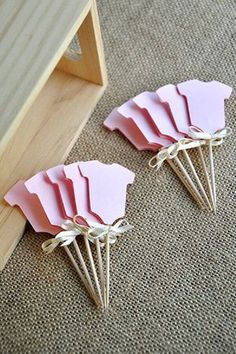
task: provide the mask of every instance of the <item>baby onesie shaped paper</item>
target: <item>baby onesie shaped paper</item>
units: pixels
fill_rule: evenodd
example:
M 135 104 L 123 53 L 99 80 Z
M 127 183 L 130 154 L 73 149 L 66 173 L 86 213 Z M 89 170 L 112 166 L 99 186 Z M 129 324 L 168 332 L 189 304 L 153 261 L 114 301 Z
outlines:
M 190 130 L 191 125 L 188 112 L 187 101 L 184 96 L 180 95 L 175 85 L 170 84 L 160 88 L 156 91 L 158 96 L 162 102 L 166 103 L 169 107 L 176 127 L 178 131 L 184 134 L 188 137 Z M 211 199 L 211 203 L 204 188 L 202 184 L 195 168 L 191 161 L 189 159 L 191 169 L 197 182 L 202 193 L 205 201 L 210 209 L 214 208 L 214 200 L 213 193 L 207 169 L 206 164 L 201 146 L 199 144 L 196 148 L 199 155 L 200 161 L 207 186 L 208 191 L 210 199 Z M 190 157 L 186 156 L 187 160 Z
M 18 181 L 7 193 L 4 198 L 11 206 L 19 206 L 25 216 L 29 221 L 32 226 L 36 232 L 43 232 L 48 233 L 54 235 L 58 234 L 62 228 L 51 225 L 37 195 L 31 194 L 25 186 L 24 181 Z
M 216 189 L 214 165 L 213 151 L 212 148 L 214 144 L 218 145 L 219 141 L 223 143 L 223 138 L 230 134 L 230 130 L 225 127 L 225 123 L 224 100 L 230 97 L 232 90 L 232 88 L 224 84 L 217 81 L 205 82 L 197 80 L 190 80 L 177 85 L 178 91 L 185 97 L 187 101 L 190 119 L 192 126 L 190 134 L 194 139 L 200 139 L 204 140 L 208 143 L 210 164 L 212 193 L 214 202 L 214 210 L 216 213 Z
M 219 130 L 224 128 L 225 124 L 224 101 L 230 97 L 232 90 L 232 88 L 224 84 L 217 81 L 205 82 L 197 80 L 190 80 L 177 85 L 178 91 L 186 98 L 190 117 L 191 125 L 195 126 L 199 128 L 205 132 L 212 134 Z
M 99 262 L 99 271 L 101 282 L 102 291 L 100 291 L 98 285 L 97 287 L 101 303 L 106 309 L 109 303 L 110 273 L 110 243 L 113 243 L 112 235 L 119 231 L 117 229 L 119 225 L 122 225 L 122 220 L 118 221 L 116 220 L 123 217 L 125 213 L 126 196 L 128 184 L 133 184 L 135 174 L 122 166 L 117 164 L 107 165 L 97 161 L 88 161 L 86 162 L 79 162 L 79 168 L 82 176 L 86 178 L 88 182 L 90 211 L 94 213 L 100 217 L 103 223 L 107 225 L 104 230 L 100 225 L 93 224 L 96 230 L 103 235 L 105 231 L 107 234 L 105 240 L 106 248 L 106 252 L 105 256 L 106 260 L 106 276 L 104 276 L 99 244 L 99 240 L 95 239 L 97 253 L 97 257 Z M 125 231 L 129 229 L 129 225 L 120 226 Z M 103 300 L 102 302 L 101 295 L 103 293 Z M 96 275 L 94 272 L 94 277 L 96 280 Z M 109 229 L 111 233 L 110 237 Z
M 149 114 L 160 136 L 164 136 L 168 138 L 173 141 L 177 141 L 184 137 L 183 135 L 177 131 L 173 123 L 170 115 L 168 111 L 167 106 L 162 103 L 155 92 L 144 92 L 133 98 L 133 100 L 141 109 L 145 109 Z
M 78 162 L 72 164 L 64 166 L 64 170 L 66 178 L 70 180 L 73 184 L 74 191 L 74 195 L 76 206 L 76 214 L 83 218 L 93 222 L 100 222 L 101 220 L 98 216 L 93 213 L 90 212 L 89 207 L 90 202 L 89 201 L 89 196 L 88 185 L 87 181 L 81 174 L 79 166 L 81 162 L 76 163 Z
M 140 151 L 145 150 L 155 151 L 158 149 L 157 148 L 156 144 L 150 144 L 139 128 L 137 126 L 134 121 L 130 118 L 126 118 L 117 111 L 117 108 L 115 108 L 106 119 L 104 122 L 104 126 L 110 130 L 112 131 L 117 130 L 119 130 L 131 143 L 136 149 Z
M 124 217 L 125 212 L 126 196 L 127 188 L 128 184 L 132 184 L 134 180 L 134 173 L 118 164 L 107 165 L 97 161 L 88 161 L 79 163 L 79 167 L 82 175 L 88 179 L 89 191 L 89 198 L 91 211 L 100 216 L 100 217 L 105 224 L 111 225 L 118 219 Z
M 39 199 L 51 225 L 58 226 L 62 225 L 66 218 L 66 214 L 62 203 L 58 195 L 54 185 L 51 183 L 45 171 L 41 171 L 35 175 L 25 182 L 25 186 L 31 194 L 36 194 Z
M 151 146 L 155 145 L 157 149 L 158 148 L 165 146 L 171 145 L 171 141 L 164 137 L 159 136 L 155 130 L 155 128 L 151 118 L 147 112 L 136 105 L 134 101 L 131 99 L 118 108 L 117 110 L 120 114 L 126 118 L 131 119 L 133 120 L 135 124 L 139 129 L 145 137 Z
M 59 195 L 65 211 L 66 216 L 69 218 L 73 218 L 77 213 L 76 209 L 74 193 L 72 181 L 66 178 L 64 170 L 64 165 L 58 165 L 47 170 L 46 173 L 48 177 L 51 182 L 58 190 Z
M 186 136 L 188 136 L 189 129 L 190 123 L 188 112 L 187 103 L 185 97 L 184 97 L 178 93 L 176 86 L 172 84 L 169 84 L 158 89 L 156 92 L 161 102 L 168 104 L 170 110 L 175 124 L 175 126 L 178 131 Z

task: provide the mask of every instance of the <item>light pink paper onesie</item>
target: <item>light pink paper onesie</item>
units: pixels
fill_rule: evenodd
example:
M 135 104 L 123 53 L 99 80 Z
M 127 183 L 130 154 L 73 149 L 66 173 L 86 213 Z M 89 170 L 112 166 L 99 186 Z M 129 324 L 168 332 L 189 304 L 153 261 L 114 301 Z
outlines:
M 190 119 L 192 125 L 197 127 L 208 133 L 212 134 L 219 130 L 224 128 L 225 126 L 224 100 L 229 98 L 232 92 L 232 88 L 224 84 L 217 81 L 204 82 L 197 80 L 191 80 L 178 84 L 177 87 L 181 95 L 185 96 L 187 100 Z
M 107 165 L 97 161 L 79 162 L 79 166 L 81 173 L 84 177 L 88 178 L 89 190 L 90 207 L 93 212 L 100 216 L 105 224 L 111 224 L 119 218 L 124 217 L 125 213 L 126 199 L 127 185 L 133 183 L 135 176 L 133 172 L 118 164 Z

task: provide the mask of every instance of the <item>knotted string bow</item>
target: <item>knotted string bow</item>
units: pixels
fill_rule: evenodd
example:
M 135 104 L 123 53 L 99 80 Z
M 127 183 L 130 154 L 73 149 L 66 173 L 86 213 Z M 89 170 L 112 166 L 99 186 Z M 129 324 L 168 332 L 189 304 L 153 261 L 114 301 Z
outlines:
M 62 231 L 53 238 L 47 240 L 42 244 L 42 248 L 44 252 L 48 254 L 52 252 L 59 245 L 66 246 L 73 242 L 78 235 L 84 235 L 88 237 L 89 241 L 93 242 L 98 238 L 102 247 L 105 241 L 105 237 L 109 235 L 109 243 L 112 244 L 116 242 L 118 236 L 133 228 L 125 219 L 118 220 L 114 225 L 106 225 L 98 223 L 86 221 L 88 225 L 80 225 L 76 220 L 76 216 L 71 220 L 66 220 L 60 227 L 65 231 Z
M 232 131 L 231 128 L 227 127 L 223 128 L 224 129 L 219 130 L 212 134 L 206 132 L 197 127 L 193 126 L 191 126 L 190 125 L 188 134 L 194 141 L 199 140 L 209 142 L 207 143 L 211 142 L 213 146 L 217 146 L 222 144 L 223 143 L 223 139 L 227 137 L 231 134 Z
M 213 146 L 217 146 L 223 144 L 223 139 L 229 136 L 232 132 L 231 128 L 227 127 L 223 129 L 219 130 L 213 134 L 208 133 L 195 126 L 190 126 L 189 129 L 188 134 L 190 138 L 185 138 L 181 139 L 175 143 L 171 144 L 169 147 L 161 149 L 158 153 L 149 160 L 149 166 L 158 170 L 162 165 L 165 160 L 175 158 L 178 154 L 179 151 L 193 148 L 198 147 L 207 143 L 211 142 Z
M 62 247 L 63 246 L 66 246 L 73 242 L 76 237 L 86 231 L 85 226 L 81 225 L 78 224 L 71 220 L 66 220 L 61 226 L 61 227 L 64 231 L 59 232 L 55 237 L 47 240 L 42 244 L 42 248 L 44 252 L 48 254 L 52 252 L 60 243 Z
M 159 170 L 165 160 L 175 158 L 178 154 L 179 151 L 193 148 L 198 147 L 205 144 L 205 141 L 201 140 L 195 140 L 187 138 L 183 138 L 181 139 L 175 143 L 171 144 L 169 147 L 161 149 L 158 153 L 149 160 L 149 166 L 152 168 L 156 168 L 156 170 Z
M 91 242 L 95 242 L 93 241 L 98 238 L 101 243 L 105 243 L 105 238 L 108 234 L 109 236 L 109 242 L 113 245 L 116 241 L 118 236 L 119 236 L 125 232 L 133 228 L 125 219 L 122 219 L 118 221 L 113 225 L 106 225 L 98 223 L 93 222 L 89 222 L 90 227 L 87 232 L 88 238 Z

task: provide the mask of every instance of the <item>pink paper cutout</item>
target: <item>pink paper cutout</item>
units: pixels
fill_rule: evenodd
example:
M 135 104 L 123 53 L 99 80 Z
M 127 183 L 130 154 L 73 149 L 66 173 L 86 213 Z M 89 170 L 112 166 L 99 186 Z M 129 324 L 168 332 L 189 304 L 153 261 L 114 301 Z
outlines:
M 166 105 L 161 102 L 155 92 L 144 92 L 133 98 L 133 100 L 141 109 L 145 109 L 147 111 L 156 127 L 158 134 L 162 136 L 165 136 L 172 141 L 177 141 L 182 138 L 183 138 L 183 134 L 177 132 L 172 121 L 172 118 L 169 113 Z
M 43 208 L 38 198 L 35 194 L 31 194 L 27 189 L 23 181 L 18 181 L 7 193 L 4 198 L 11 206 L 19 206 L 25 216 L 29 221 L 32 226 L 36 232 L 45 232 L 54 235 L 61 231 L 61 228 L 51 225 Z
M 50 223 L 55 226 L 59 226 L 65 221 L 66 217 L 64 209 L 61 201 L 56 192 L 55 187 L 51 184 L 49 179 L 47 176 L 45 171 L 41 171 L 35 175 L 25 182 L 25 185 L 29 192 L 37 195 L 48 218 Z
M 157 151 L 159 147 L 155 144 L 150 144 L 137 126 L 132 119 L 128 118 L 124 118 L 121 114 L 117 112 L 117 108 L 115 108 L 106 119 L 104 122 L 104 126 L 112 131 L 117 130 L 118 130 L 130 141 L 132 145 L 134 145 L 136 149 L 140 151 L 144 150 L 148 150 L 156 152 Z
M 187 101 L 191 124 L 207 132 L 212 134 L 219 130 L 224 128 L 225 126 L 224 100 L 229 98 L 232 92 L 232 88 L 224 84 L 217 81 L 205 82 L 197 80 L 190 80 L 177 85 L 177 88 L 181 95 L 186 97 Z
M 80 161 L 78 164 L 77 162 L 72 164 L 64 166 L 64 171 L 66 178 L 67 178 L 72 181 L 74 191 L 74 195 L 76 207 L 76 214 L 88 220 L 89 221 L 96 222 L 100 222 L 101 220 L 96 216 L 91 213 L 89 209 L 89 201 L 88 184 L 86 179 L 81 175 L 79 167 Z
M 139 108 L 139 106 L 137 106 L 133 100 L 129 100 L 117 109 L 118 113 L 119 113 L 126 118 L 131 118 L 147 140 L 151 145 L 156 144 L 158 147 L 169 146 L 171 141 L 163 137 L 158 136 L 157 133 L 153 127 L 153 123 L 151 118 L 148 113 L 144 110 Z
M 64 207 L 65 213 L 68 218 L 73 218 L 76 213 L 76 208 L 74 194 L 72 181 L 66 178 L 64 171 L 64 165 L 59 165 L 54 167 L 47 170 L 46 173 L 49 179 L 55 186 L 58 190 L 58 192 L 60 196 L 61 201 Z
M 89 191 L 90 207 L 92 211 L 101 217 L 102 221 L 106 224 L 113 224 L 118 219 L 125 216 L 126 197 L 127 185 L 133 183 L 135 174 L 121 165 L 117 164 L 106 165 L 98 161 L 90 161 L 86 162 L 80 162 L 79 167 L 82 175 L 88 179 Z
M 171 84 L 169 84 L 158 89 L 156 92 L 161 102 L 168 104 L 170 110 L 174 121 L 175 122 L 175 126 L 178 131 L 179 132 L 183 134 L 188 135 L 189 126 L 191 125 L 188 113 L 188 109 L 186 100 L 183 96 L 179 94 L 177 89 L 175 85 Z

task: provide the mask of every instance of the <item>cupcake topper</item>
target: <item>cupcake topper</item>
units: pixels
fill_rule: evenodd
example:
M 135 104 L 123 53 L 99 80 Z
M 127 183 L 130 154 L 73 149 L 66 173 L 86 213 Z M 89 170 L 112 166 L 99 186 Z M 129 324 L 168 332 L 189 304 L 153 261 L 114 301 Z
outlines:
M 163 87 L 159 88 L 156 92 L 160 100 L 164 103 L 168 105 L 173 120 L 178 131 L 183 133 L 187 138 L 189 135 L 191 125 L 189 117 L 188 110 L 185 97 L 181 96 L 178 91 L 175 85 L 170 84 Z M 196 148 L 199 154 L 200 160 L 203 170 L 204 176 L 206 181 L 209 194 L 210 195 L 211 203 L 210 202 L 196 170 L 189 156 L 185 150 L 183 152 L 192 172 L 205 201 L 211 210 L 211 204 L 215 209 L 213 193 L 211 185 L 209 176 L 207 171 L 206 164 L 203 154 L 201 145 L 199 144 Z
M 171 113 L 172 118 L 175 124 L 175 126 L 178 132 L 184 134 L 184 136 L 188 136 L 189 126 L 191 125 L 190 122 L 186 104 L 185 99 L 184 97 L 179 94 L 175 85 L 171 84 L 169 84 L 158 89 L 156 92 L 161 102 L 167 104 Z
M 200 128 L 204 132 L 212 134 L 216 133 L 217 131 L 225 128 L 224 100 L 229 98 L 232 92 L 232 88 L 224 84 L 217 81 L 205 82 L 197 80 L 191 80 L 178 84 L 177 86 L 179 93 L 186 98 L 187 102 L 191 125 Z
M 231 132 L 230 128 L 225 128 L 224 100 L 229 98 L 232 92 L 232 88 L 224 84 L 217 81 L 205 82 L 197 80 L 191 80 L 178 84 L 177 86 L 179 93 L 186 98 L 189 114 L 190 121 L 192 126 L 189 130 L 189 134 L 193 139 L 202 140 L 208 143 L 210 163 L 211 179 L 212 194 L 214 205 L 214 210 L 216 213 L 216 190 L 215 177 L 213 153 L 212 147 L 220 144 L 223 142 L 223 138 L 227 137 Z

